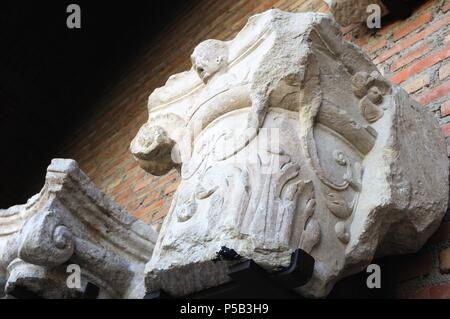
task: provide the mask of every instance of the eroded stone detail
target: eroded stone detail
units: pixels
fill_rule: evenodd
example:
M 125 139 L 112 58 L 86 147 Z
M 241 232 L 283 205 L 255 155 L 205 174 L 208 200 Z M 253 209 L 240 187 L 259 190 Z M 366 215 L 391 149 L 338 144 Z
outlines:
M 335 20 L 342 26 L 348 26 L 355 23 L 359 23 L 367 21 L 369 16 L 374 13 L 373 9 L 368 10 L 369 5 L 375 5 L 379 6 L 381 15 L 380 18 L 388 14 L 389 11 L 384 4 L 382 0 L 323 0 L 328 6 Z
M 338 279 L 363 269 L 377 255 L 413 252 L 422 246 L 439 224 L 447 206 L 448 194 L 448 163 L 444 139 L 435 119 L 402 89 L 385 80 L 366 56 L 352 44 L 343 41 L 338 25 L 327 15 L 315 13 L 286 13 L 275 9 L 250 18 L 246 25 L 232 41 L 209 40 L 200 44 L 193 53 L 191 70 L 170 77 L 165 86 L 155 90 L 149 97 L 149 118 L 131 144 L 131 150 L 144 169 L 153 174 L 165 173 L 175 166 L 181 174 L 181 181 L 161 230 L 152 258 L 146 267 L 146 284 L 149 291 L 162 289 L 175 296 L 184 295 L 228 281 L 227 268 L 233 261 L 213 261 L 223 245 L 234 250 L 242 257 L 253 259 L 271 272 L 289 264 L 291 253 L 300 248 L 310 253 L 316 261 L 313 279 L 298 291 L 307 297 L 326 296 Z
M 5 210 L 0 210 L 0 294 L 8 294 L 18 287 L 22 287 L 44 298 L 80 298 L 88 281 L 100 288 L 99 298 L 142 298 L 145 293 L 144 284 L 144 265 L 151 255 L 157 235 L 151 227 L 134 218 L 114 201 L 100 191 L 78 167 L 77 163 L 72 160 L 55 159 L 48 168 L 44 187 L 41 192 L 33 197 L 24 205 L 15 206 Z M 70 274 L 67 270 L 69 264 L 77 264 L 81 270 L 81 289 L 70 287 L 66 283 Z

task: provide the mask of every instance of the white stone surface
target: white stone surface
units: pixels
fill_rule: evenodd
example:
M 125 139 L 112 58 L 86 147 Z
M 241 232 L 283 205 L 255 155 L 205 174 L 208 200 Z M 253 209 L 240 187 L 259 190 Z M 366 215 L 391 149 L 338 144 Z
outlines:
M 209 40 L 199 44 L 192 56 L 193 68 L 189 71 L 171 76 L 165 85 L 152 93 L 149 99 L 149 118 L 131 144 L 131 150 L 144 169 L 159 176 L 174 167 L 180 170 L 181 181 L 161 230 L 152 258 L 146 267 L 146 284 L 149 291 L 162 289 L 175 296 L 184 295 L 228 281 L 227 266 L 233 262 L 213 262 L 222 245 L 234 249 L 241 257 L 253 259 L 270 272 L 288 265 L 291 253 L 299 247 L 311 254 L 316 261 L 313 277 L 308 284 L 298 289 L 305 297 L 325 297 L 339 279 L 362 270 L 377 256 L 414 252 L 420 248 L 439 225 L 448 203 L 448 162 L 444 137 L 433 115 L 409 97 L 403 89 L 386 81 L 367 57 L 358 48 L 342 39 L 338 26 L 328 15 L 315 13 L 286 13 L 275 9 L 250 18 L 246 26 L 230 41 Z
M 87 282 L 91 282 L 100 288 L 99 298 L 141 298 L 145 295 L 144 280 L 144 265 L 151 255 L 157 235 L 151 227 L 134 218 L 113 200 L 99 190 L 79 168 L 76 162 L 72 160 L 54 159 L 48 168 L 44 187 L 39 194 L 32 197 L 25 205 L 15 206 L 5 210 L 0 210 L 0 295 L 10 293 L 16 286 L 21 286 L 45 298 L 79 298 Z M 81 289 L 68 288 L 67 278 L 73 273 L 66 271 L 69 264 L 77 264 L 81 270 Z

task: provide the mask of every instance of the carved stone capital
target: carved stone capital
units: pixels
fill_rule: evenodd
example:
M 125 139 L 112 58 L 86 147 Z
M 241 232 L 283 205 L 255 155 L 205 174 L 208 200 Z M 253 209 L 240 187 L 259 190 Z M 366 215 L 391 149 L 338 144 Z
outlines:
M 95 187 L 89 179 L 79 168 L 76 162 L 72 160 L 55 159 L 48 168 L 44 187 L 39 194 L 32 197 L 25 205 L 15 206 L 5 210 L 0 210 L 0 278 L 1 292 L 8 294 L 19 288 L 23 288 L 45 298 L 73 298 L 80 297 L 88 281 L 100 288 L 99 298 L 140 298 L 144 296 L 143 278 L 144 264 L 151 256 L 157 235 L 151 227 L 134 218 L 114 201 Z M 81 287 L 69 287 L 66 282 L 71 272 L 67 272 L 70 264 L 77 264 L 81 271 Z
M 149 99 L 149 119 L 133 141 L 132 151 L 145 170 L 159 173 L 180 165 L 181 181 L 160 232 L 153 256 L 146 267 L 146 284 L 149 291 L 162 289 L 175 296 L 185 295 L 229 281 L 226 268 L 235 261 L 213 262 L 223 245 L 245 258 L 252 259 L 270 272 L 288 266 L 292 252 L 299 248 L 311 254 L 316 262 L 311 282 L 297 290 L 304 296 L 325 297 L 339 279 L 364 269 L 375 256 L 413 252 L 419 249 L 437 228 L 446 210 L 448 199 L 448 161 L 444 137 L 433 115 L 417 103 L 401 88 L 384 79 L 375 66 L 358 48 L 342 39 L 340 28 L 328 15 L 316 13 L 286 13 L 276 9 L 250 17 L 246 26 L 230 41 L 208 41 L 201 43 L 194 52 L 192 70 L 171 76 L 164 87 L 154 90 Z M 164 170 L 158 168 L 158 163 L 164 163 Z
M 384 4 L 382 0 L 323 0 L 328 6 L 335 20 L 342 26 L 348 26 L 354 23 L 359 23 L 364 22 L 368 19 L 369 15 L 374 13 L 373 9 L 368 8 L 371 5 L 375 5 L 379 6 L 381 16 L 378 18 L 382 19 L 381 18 L 389 13 L 389 11 Z

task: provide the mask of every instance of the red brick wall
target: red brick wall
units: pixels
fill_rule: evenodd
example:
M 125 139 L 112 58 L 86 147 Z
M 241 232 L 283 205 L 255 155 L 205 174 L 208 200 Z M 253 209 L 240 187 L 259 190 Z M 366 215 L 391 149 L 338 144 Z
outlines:
M 225 0 L 200 0 L 178 15 L 175 23 L 169 25 L 140 52 L 139 57 L 106 92 L 99 92 L 99 99 L 93 114 L 76 133 L 63 152 L 64 156 L 76 159 L 98 187 L 112 196 L 131 213 L 158 228 L 168 210 L 174 192 L 179 181 L 175 171 L 161 178 L 152 177 L 139 168 L 129 152 L 129 144 L 141 125 L 147 120 L 146 99 L 155 88 L 163 85 L 170 75 L 190 68 L 190 54 L 198 43 L 209 38 L 225 40 L 232 38 L 245 24 L 249 16 L 274 7 L 293 12 L 308 11 L 327 11 L 326 5 L 320 0 Z M 384 75 L 402 86 L 426 107 L 434 111 L 447 138 L 450 151 L 450 0 L 430 0 L 416 10 L 408 20 L 391 23 L 375 33 L 358 24 L 342 29 L 346 39 L 358 45 L 372 58 Z M 450 297 L 450 275 L 446 274 L 449 267 L 450 224 L 448 220 L 418 255 L 405 257 L 399 264 L 398 288 L 400 297 Z

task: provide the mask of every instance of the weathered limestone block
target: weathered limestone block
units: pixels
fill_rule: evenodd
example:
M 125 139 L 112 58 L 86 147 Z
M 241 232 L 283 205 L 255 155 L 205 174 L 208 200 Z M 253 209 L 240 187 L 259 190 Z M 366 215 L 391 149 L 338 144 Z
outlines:
M 79 168 L 76 162 L 72 160 L 55 159 L 48 168 L 44 187 L 39 194 L 32 197 L 25 205 L 15 206 L 5 210 L 0 210 L 0 294 L 8 294 L 21 287 L 44 298 L 80 298 L 88 281 L 100 288 L 99 298 L 141 298 L 145 295 L 144 280 L 144 265 L 151 255 L 157 235 L 153 229 L 130 215 L 114 201 L 99 190 Z M 77 289 L 67 285 L 68 278 L 74 271 L 67 267 L 72 264 L 79 265 L 81 272 L 81 287 Z
M 324 0 L 327 4 L 335 20 L 342 26 L 348 26 L 354 23 L 358 23 L 365 22 L 369 16 L 373 13 L 370 9 L 368 13 L 368 6 L 373 4 L 379 6 L 381 10 L 381 14 L 380 18 L 388 14 L 390 12 L 386 7 L 381 0 Z
M 316 262 L 313 277 L 308 284 L 298 289 L 301 294 L 311 297 L 325 297 L 339 279 L 362 270 L 377 256 L 415 252 L 438 227 L 446 209 L 448 198 L 448 162 L 443 135 L 433 115 L 408 96 L 404 90 L 384 79 L 366 55 L 355 46 L 343 40 L 338 26 L 328 15 L 315 13 L 286 13 L 276 9 L 249 18 L 247 25 L 230 41 L 208 40 L 199 44 L 192 56 L 193 69 L 170 77 L 164 87 L 154 90 L 149 99 L 149 118 L 131 144 L 131 150 L 144 169 L 153 174 L 164 174 L 174 167 L 180 170 L 181 181 L 160 232 L 153 256 L 146 267 L 146 284 L 149 291 L 162 289 L 176 296 L 184 295 L 229 281 L 226 268 L 236 261 L 214 261 L 222 246 L 233 249 L 243 258 L 250 258 L 272 272 L 288 266 L 292 252 L 300 248 L 312 255 Z

